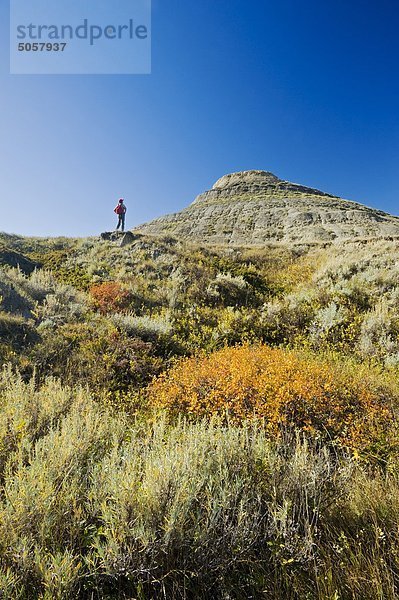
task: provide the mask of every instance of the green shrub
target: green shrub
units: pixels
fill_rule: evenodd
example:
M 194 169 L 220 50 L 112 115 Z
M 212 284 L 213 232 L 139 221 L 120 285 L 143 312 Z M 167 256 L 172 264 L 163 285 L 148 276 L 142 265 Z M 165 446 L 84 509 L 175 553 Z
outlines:
M 230 274 L 218 273 L 215 279 L 210 282 L 207 288 L 207 294 L 210 301 L 223 306 L 239 306 L 248 304 L 251 298 L 251 295 L 248 284 L 242 276 L 235 277 Z
M 39 341 L 40 337 L 34 327 L 32 321 L 29 321 L 18 315 L 12 315 L 8 313 L 0 311 L 0 339 L 7 343 L 8 347 L 12 348 L 16 351 L 20 351 Z
M 27 375 L 34 368 L 40 381 L 50 374 L 61 378 L 63 382 L 72 385 L 78 383 L 89 386 L 98 398 L 111 397 L 114 393 L 123 394 L 140 388 L 148 383 L 162 369 L 162 361 L 153 350 L 153 345 L 138 338 L 132 338 L 116 329 L 110 322 L 101 317 L 82 323 L 67 323 L 55 329 L 47 328 L 42 330 L 42 340 L 29 352 L 30 367 L 25 370 Z
M 26 318 L 31 318 L 34 305 L 34 301 L 26 292 L 23 285 L 16 281 L 12 271 L 20 272 L 16 269 L 7 271 L 0 266 L 0 307 L 2 311 L 20 315 Z M 24 277 L 21 273 L 21 278 L 25 278 Z

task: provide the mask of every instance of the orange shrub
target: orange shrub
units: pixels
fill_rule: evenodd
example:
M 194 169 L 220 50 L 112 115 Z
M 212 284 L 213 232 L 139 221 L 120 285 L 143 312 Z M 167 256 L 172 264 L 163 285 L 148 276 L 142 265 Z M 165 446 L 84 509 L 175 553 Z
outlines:
M 123 288 L 121 284 L 112 280 L 111 282 L 105 282 L 94 285 L 89 290 L 95 306 L 102 314 L 123 310 L 129 306 L 131 299 L 131 295 L 129 291 Z
M 262 418 L 271 433 L 276 434 L 287 428 L 300 428 L 321 437 L 339 440 L 346 445 L 359 448 L 370 442 L 374 430 L 387 429 L 392 415 L 384 399 L 384 394 L 363 372 L 340 368 L 313 356 L 306 356 L 287 350 L 270 348 L 264 345 L 225 348 L 207 357 L 196 357 L 181 360 L 168 372 L 161 375 L 149 386 L 149 398 L 152 405 L 165 408 L 174 413 L 181 413 L 191 416 L 202 416 L 229 413 L 229 418 L 234 422 L 250 419 Z

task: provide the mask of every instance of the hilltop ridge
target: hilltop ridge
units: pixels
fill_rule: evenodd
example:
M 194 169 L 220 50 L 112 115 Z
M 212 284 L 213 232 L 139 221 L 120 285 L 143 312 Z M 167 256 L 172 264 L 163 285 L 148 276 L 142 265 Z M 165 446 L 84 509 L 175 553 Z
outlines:
M 211 189 L 198 195 L 192 203 L 181 211 L 158 218 L 137 228 L 141 232 L 149 234 L 169 234 L 185 239 L 191 239 L 207 243 L 242 245 L 262 245 L 266 243 L 321 243 L 348 240 L 399 237 L 399 219 L 382 211 L 303 185 L 283 180 L 269 171 L 251 170 L 225 175 L 216 181 Z

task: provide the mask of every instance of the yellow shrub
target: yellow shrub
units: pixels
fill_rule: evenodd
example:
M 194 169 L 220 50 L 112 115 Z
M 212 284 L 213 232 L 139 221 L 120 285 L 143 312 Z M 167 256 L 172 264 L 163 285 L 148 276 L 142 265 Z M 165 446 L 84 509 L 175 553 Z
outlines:
M 374 384 L 365 371 L 344 369 L 312 356 L 305 356 L 292 351 L 271 348 L 264 345 L 225 348 L 209 356 L 184 359 L 168 372 L 156 379 L 149 388 L 149 397 L 152 405 L 165 408 L 174 413 L 180 412 L 192 417 L 228 413 L 231 421 L 240 422 L 246 419 L 262 418 L 271 433 L 277 434 L 283 429 L 294 427 L 309 431 L 316 435 L 338 440 L 349 446 L 361 447 L 369 443 L 374 432 L 388 426 L 392 417 L 380 387 Z

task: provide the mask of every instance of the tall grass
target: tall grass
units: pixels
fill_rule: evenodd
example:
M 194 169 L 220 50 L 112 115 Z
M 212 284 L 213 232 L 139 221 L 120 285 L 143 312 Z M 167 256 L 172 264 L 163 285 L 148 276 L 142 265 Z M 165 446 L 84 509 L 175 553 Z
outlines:
M 188 423 L 183 420 L 171 425 L 160 415 L 131 424 L 95 404 L 85 390 L 64 388 L 52 378 L 39 388 L 33 382 L 25 383 L 7 368 L 0 379 L 0 597 L 14 599 L 92 598 L 243 599 L 251 598 L 290 599 L 394 599 L 398 596 L 399 482 L 393 465 L 391 474 L 369 473 L 351 458 L 309 444 L 299 436 L 276 443 L 260 428 L 223 426 L 219 421 Z

